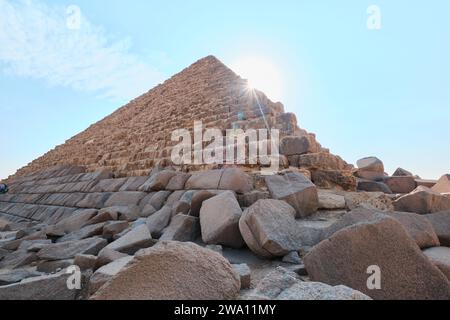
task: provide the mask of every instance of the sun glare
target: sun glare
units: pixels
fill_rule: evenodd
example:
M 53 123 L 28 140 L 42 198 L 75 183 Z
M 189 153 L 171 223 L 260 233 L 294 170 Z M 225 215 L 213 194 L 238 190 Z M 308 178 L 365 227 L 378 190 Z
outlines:
M 267 59 L 260 57 L 245 57 L 237 60 L 231 64 L 231 69 L 243 78 L 248 80 L 248 85 L 249 89 L 256 89 L 265 93 L 272 101 L 281 101 L 283 88 L 282 78 L 279 69 Z

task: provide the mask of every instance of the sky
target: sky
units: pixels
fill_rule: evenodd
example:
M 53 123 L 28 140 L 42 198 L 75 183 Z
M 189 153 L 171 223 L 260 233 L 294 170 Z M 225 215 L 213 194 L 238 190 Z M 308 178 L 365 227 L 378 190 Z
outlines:
M 80 132 L 135 97 L 145 92 L 202 57 L 212 54 L 263 91 L 273 100 L 283 102 L 286 111 L 295 113 L 300 127 L 315 133 L 321 144 L 351 163 L 365 156 L 376 156 L 384 162 L 387 172 L 392 174 L 397 167 L 402 167 L 425 178 L 438 178 L 450 170 L 450 2 L 446 0 L 422 1 L 390 0 L 295 0 L 289 1 L 239 0 L 193 0 L 189 1 L 115 0 L 0 0 L 0 117 L 2 132 L 0 136 L 0 178 L 5 178 L 19 168 Z

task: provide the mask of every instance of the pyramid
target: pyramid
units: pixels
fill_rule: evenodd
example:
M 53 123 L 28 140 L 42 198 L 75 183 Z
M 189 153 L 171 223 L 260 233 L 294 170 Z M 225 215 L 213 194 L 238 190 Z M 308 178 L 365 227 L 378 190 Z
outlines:
M 241 78 L 212 55 L 196 62 L 178 74 L 122 107 L 113 113 L 44 155 L 17 171 L 16 176 L 24 176 L 40 170 L 62 165 L 83 166 L 90 172 L 105 169 L 112 171 L 118 177 L 147 175 L 154 166 L 170 166 L 170 151 L 174 144 L 171 140 L 171 134 L 174 130 L 184 128 L 192 130 L 194 121 L 202 121 L 204 128 L 217 128 L 224 130 L 238 127 L 259 129 L 265 127 L 265 120 L 272 129 L 279 129 L 282 136 L 308 134 L 303 130 L 298 129 L 295 114 L 285 113 L 283 104 L 271 102 L 262 92 L 249 93 L 247 81 Z
M 428 260 L 419 249 L 434 247 L 447 241 L 450 199 L 421 185 L 412 175 L 386 176 L 382 161 L 375 157 L 361 158 L 356 169 L 318 143 L 314 135 L 298 127 L 295 114 L 285 113 L 283 104 L 271 102 L 261 91 L 249 90 L 248 84 L 214 57 L 209 55 L 21 169 L 7 180 L 9 191 L 0 195 L 0 299 L 169 299 L 291 299 L 318 298 L 317 292 L 322 292 L 325 299 L 367 299 L 374 294 L 367 285 L 366 263 L 380 262 L 383 269 L 401 277 L 383 278 L 383 289 L 376 292 L 378 298 L 450 299 L 450 281 L 434 264 L 433 258 L 447 263 L 450 251 L 433 248 L 424 251 L 432 260 Z M 278 129 L 280 138 L 279 152 L 280 166 L 270 174 L 261 171 L 265 163 L 239 165 L 218 163 L 204 165 L 174 164 L 170 157 L 176 143 L 171 140 L 173 130 L 186 129 L 192 134 L 194 122 L 203 122 L 203 128 L 219 128 L 222 133 L 231 129 Z M 67 280 L 74 265 L 84 270 L 81 290 L 70 290 Z M 222 247 L 240 250 L 229 259 L 213 251 L 222 252 Z M 259 274 L 268 274 L 253 288 L 255 267 Z M 423 213 L 421 205 L 425 199 L 428 206 L 427 217 L 407 212 Z M 306 270 L 309 277 L 297 282 L 294 270 L 302 276 Z M 404 265 L 395 261 L 407 261 L 412 271 L 404 273 Z M 277 267 L 281 261 L 294 264 L 288 269 Z M 281 278 L 289 280 L 285 287 L 278 284 Z M 363 272 L 357 276 L 355 265 Z M 337 283 L 349 286 L 332 287 Z M 299 253 L 305 263 L 303 269 Z M 393 195 L 392 190 L 404 196 Z

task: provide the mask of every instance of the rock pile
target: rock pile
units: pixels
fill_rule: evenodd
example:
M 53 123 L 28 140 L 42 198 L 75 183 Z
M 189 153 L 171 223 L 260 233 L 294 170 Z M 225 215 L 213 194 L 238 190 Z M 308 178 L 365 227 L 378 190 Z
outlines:
M 255 107 L 254 101 L 241 96 L 244 82 L 214 58 L 207 57 L 21 170 L 8 180 L 9 193 L 0 195 L 0 299 L 171 299 L 331 299 L 335 300 L 386 299 L 450 299 L 450 180 L 447 174 L 438 181 L 423 180 L 400 168 L 391 176 L 387 175 L 382 161 L 372 156 L 359 160 L 356 168 L 322 147 L 313 135 L 297 127 L 294 115 L 284 114 L 282 105 L 270 102 L 262 93 L 258 93 L 265 117 Z M 265 121 L 282 132 L 280 150 L 283 165 L 278 172 L 263 176 L 256 166 L 209 165 L 198 168 L 168 165 L 166 161 L 172 145 L 167 142 L 169 130 L 185 125 L 197 117 L 222 129 L 265 127 Z M 187 122 L 180 120 L 180 110 L 174 107 L 179 102 Z

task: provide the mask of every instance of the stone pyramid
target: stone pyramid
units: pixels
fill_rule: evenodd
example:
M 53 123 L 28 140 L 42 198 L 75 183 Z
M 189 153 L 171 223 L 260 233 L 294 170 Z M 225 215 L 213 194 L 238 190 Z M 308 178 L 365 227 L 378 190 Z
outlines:
M 16 175 L 21 176 L 59 165 L 84 166 L 90 172 L 102 169 L 107 169 L 114 172 L 116 176 L 133 176 L 148 175 L 153 166 L 170 166 L 171 134 L 176 129 L 184 128 L 192 130 L 194 121 L 202 121 L 204 128 L 218 128 L 223 130 L 235 127 L 260 129 L 265 127 L 265 118 L 270 127 L 279 129 L 282 135 L 298 135 L 307 133 L 297 127 L 295 114 L 285 113 L 282 103 L 273 103 L 263 93 L 249 94 L 246 80 L 242 79 L 212 55 L 198 61 L 178 74 L 122 107 L 113 113 L 44 155 L 18 171 Z M 310 135 L 311 139 L 315 141 L 314 136 Z
M 419 179 L 401 168 L 392 176 L 385 175 L 383 162 L 373 156 L 359 160 L 357 169 L 322 147 L 313 135 L 298 127 L 295 115 L 284 112 L 282 103 L 272 103 L 262 92 L 248 93 L 247 82 L 210 55 L 201 60 L 23 168 L 7 180 L 9 191 L 0 195 L 0 299 L 66 300 L 89 299 L 278 299 L 450 299 L 450 249 L 438 245 L 449 245 L 450 208 L 449 177 L 445 175 L 438 183 Z M 277 173 L 262 176 L 258 167 L 216 164 L 197 166 L 174 166 L 169 157 L 174 146 L 171 136 L 173 130 L 184 128 L 192 130 L 194 121 L 202 120 L 204 128 L 235 129 L 278 129 L 280 133 L 280 166 Z M 368 272 L 375 262 L 383 272 L 382 289 L 373 291 L 368 286 Z M 79 267 L 81 288 L 73 291 L 67 284 L 73 267 Z

